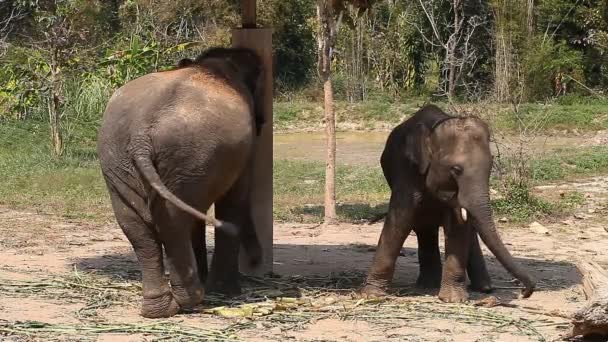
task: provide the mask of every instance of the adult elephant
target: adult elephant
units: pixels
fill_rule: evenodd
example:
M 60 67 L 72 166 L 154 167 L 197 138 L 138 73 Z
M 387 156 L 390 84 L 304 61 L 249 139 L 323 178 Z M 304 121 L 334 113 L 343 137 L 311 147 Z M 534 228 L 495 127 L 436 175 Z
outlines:
M 434 287 L 440 284 L 439 299 L 448 302 L 461 302 L 467 300 L 466 280 L 467 271 L 473 287 L 485 291 L 491 290 L 490 280 L 477 237 L 477 233 L 490 250 L 507 270 L 524 284 L 523 297 L 529 297 L 534 291 L 535 283 L 529 275 L 518 266 L 504 245 L 495 227 L 489 196 L 489 181 L 492 159 L 489 143 L 490 135 L 488 126 L 479 118 L 450 116 L 434 105 L 427 105 L 393 130 L 387 140 L 381 159 L 383 172 L 391 190 L 389 208 L 373 261 L 362 294 L 375 296 L 384 294 L 393 277 L 396 259 L 407 236 L 413 228 L 418 236 L 420 271 L 418 284 L 425 287 Z M 443 226 L 446 240 L 446 259 L 442 269 L 438 245 L 438 226 Z
M 214 48 L 204 52 L 194 60 L 183 59 L 174 70 L 149 74 L 131 81 L 114 92 L 107 106 L 98 138 L 98 153 L 116 220 L 131 243 L 142 269 L 143 295 L 142 315 L 150 318 L 167 317 L 203 302 L 205 281 L 213 289 L 229 293 L 239 292 L 238 254 L 240 241 L 234 238 L 235 228 L 254 265 L 260 261 L 261 250 L 251 215 L 249 197 L 251 177 L 250 173 L 255 136 L 263 122 L 261 104 L 255 101 L 262 86 L 262 61 L 253 51 L 246 49 Z M 213 202 L 216 206 L 216 217 L 226 221 L 212 220 L 216 230 L 216 244 L 208 280 L 204 223 L 208 218 L 204 214 Z M 163 247 L 167 257 L 171 288 L 164 278 Z

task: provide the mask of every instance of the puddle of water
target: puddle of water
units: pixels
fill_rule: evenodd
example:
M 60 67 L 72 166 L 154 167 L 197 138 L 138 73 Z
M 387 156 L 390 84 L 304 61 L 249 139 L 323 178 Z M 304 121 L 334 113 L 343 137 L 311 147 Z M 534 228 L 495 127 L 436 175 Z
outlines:
M 337 163 L 347 165 L 361 165 L 374 166 L 379 165 L 380 156 L 384 147 L 389 132 L 337 132 Z M 326 157 L 325 148 L 325 132 L 299 132 L 297 133 L 283 133 L 274 135 L 274 159 L 281 159 L 315 161 L 324 162 Z M 531 148 L 535 154 L 561 148 L 570 148 L 579 146 L 588 141 L 588 137 L 557 137 L 539 136 L 523 144 L 527 148 Z M 513 151 L 518 148 L 518 137 L 510 136 L 502 138 L 497 137 L 502 153 L 508 150 Z M 496 153 L 496 147 L 492 144 L 493 153 Z

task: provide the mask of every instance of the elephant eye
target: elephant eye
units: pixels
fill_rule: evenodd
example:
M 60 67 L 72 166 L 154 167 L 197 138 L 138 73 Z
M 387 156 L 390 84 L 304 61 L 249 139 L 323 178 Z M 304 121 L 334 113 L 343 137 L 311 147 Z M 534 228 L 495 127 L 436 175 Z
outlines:
M 459 176 L 462 175 L 463 171 L 463 170 L 462 166 L 458 165 L 455 165 L 450 168 L 450 172 L 455 176 Z

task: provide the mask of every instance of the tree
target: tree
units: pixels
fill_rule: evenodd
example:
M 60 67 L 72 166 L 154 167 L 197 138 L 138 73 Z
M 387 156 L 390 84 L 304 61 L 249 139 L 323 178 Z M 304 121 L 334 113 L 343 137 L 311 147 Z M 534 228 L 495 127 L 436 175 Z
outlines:
M 346 5 L 349 4 L 358 10 L 358 15 L 367 10 L 371 5 L 372 0 L 317 0 L 317 11 L 318 29 L 317 33 L 318 55 L 318 71 L 323 83 L 324 95 L 324 107 L 326 134 L 327 157 L 326 162 L 325 201 L 324 223 L 329 224 L 333 224 L 336 220 L 335 181 L 335 161 L 336 151 L 335 118 L 333 98 L 333 90 L 331 76 L 331 69 L 333 53 L 339 28 L 343 20 L 352 25 L 352 19 L 346 13 Z
M 486 25 L 484 10 L 478 7 L 485 7 L 485 3 L 481 2 L 473 4 L 468 4 L 463 0 L 444 0 L 434 1 L 418 0 L 418 4 L 431 29 L 430 37 L 424 29 L 419 27 L 419 32 L 427 43 L 439 51 L 442 56 L 440 89 L 447 96 L 449 101 L 453 102 L 458 84 L 467 90 L 471 86 L 465 82 L 462 76 L 473 72 L 481 61 L 479 45 L 482 41 L 476 37 L 479 28 Z
M 289 93 L 307 85 L 314 73 L 316 58 L 316 50 L 314 32 L 314 20 L 315 3 L 309 0 L 293 0 L 289 1 L 281 0 L 269 0 L 259 3 L 259 10 L 258 21 L 265 26 L 273 27 L 273 53 L 277 62 L 275 66 L 275 85 L 278 93 Z
M 23 17 L 25 12 L 24 7 L 17 3 L 0 1 L 0 56 L 4 55 L 8 47 L 7 41 L 10 34 L 13 30 L 16 25 Z
M 61 120 L 63 113 L 65 72 L 72 67 L 77 68 L 80 62 L 72 60 L 73 55 L 79 54 L 81 58 L 86 55 L 78 50 L 81 43 L 89 44 L 93 42 L 93 36 L 104 34 L 103 25 L 104 18 L 100 15 L 102 8 L 100 1 L 68 0 L 40 0 L 30 2 L 27 6 L 33 32 L 28 38 L 32 48 L 40 52 L 42 57 L 40 62 L 43 66 L 42 70 L 46 71 L 42 87 L 47 93 L 47 101 L 52 147 L 52 151 L 55 156 L 60 156 L 64 150 Z M 89 27 L 97 27 L 97 31 L 91 31 Z

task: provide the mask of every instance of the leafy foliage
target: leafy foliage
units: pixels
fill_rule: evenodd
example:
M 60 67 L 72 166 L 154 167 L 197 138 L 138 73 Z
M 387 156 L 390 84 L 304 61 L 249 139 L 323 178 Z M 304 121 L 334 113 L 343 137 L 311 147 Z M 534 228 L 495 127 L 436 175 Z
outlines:
M 61 91 L 73 88 L 93 89 L 92 81 L 114 88 L 140 75 L 172 66 L 179 58 L 191 57 L 208 46 L 230 44 L 230 29 L 239 25 L 239 1 L 157 0 L 19 0 L 0 3 L 0 117 L 21 119 L 45 117 L 49 91 L 50 47 L 60 49 Z M 605 1 L 549 0 L 535 3 L 532 32 L 526 32 L 526 0 L 484 0 L 465 3 L 463 25 L 481 23 L 468 39 L 466 48 L 472 59 L 462 65 L 456 91 L 460 99 L 479 98 L 496 92 L 498 65 L 505 58 L 497 53 L 502 47 L 510 50 L 507 69 L 512 89 L 524 84 L 522 95 L 526 100 L 545 100 L 554 96 L 556 74 L 563 74 L 569 93 L 573 91 L 583 95 L 600 95 L 608 85 L 608 6 Z M 344 11 L 334 55 L 334 76 L 337 99 L 352 101 L 398 98 L 413 95 L 429 96 L 445 83 L 444 53 L 434 36 L 433 24 L 444 41 L 453 31 L 453 0 L 435 0 L 423 2 L 435 21 L 427 19 L 419 0 L 381 0 L 371 1 L 336 1 L 336 7 Z M 315 14 L 314 2 L 303 0 L 285 1 L 269 0 L 259 2 L 258 19 L 261 25 L 273 27 L 276 84 L 277 94 L 314 99 L 319 98 L 316 70 Z M 71 100 L 61 96 L 61 104 L 67 106 Z M 99 108 L 96 104 L 80 108 Z M 101 113 L 79 113 L 86 116 Z

